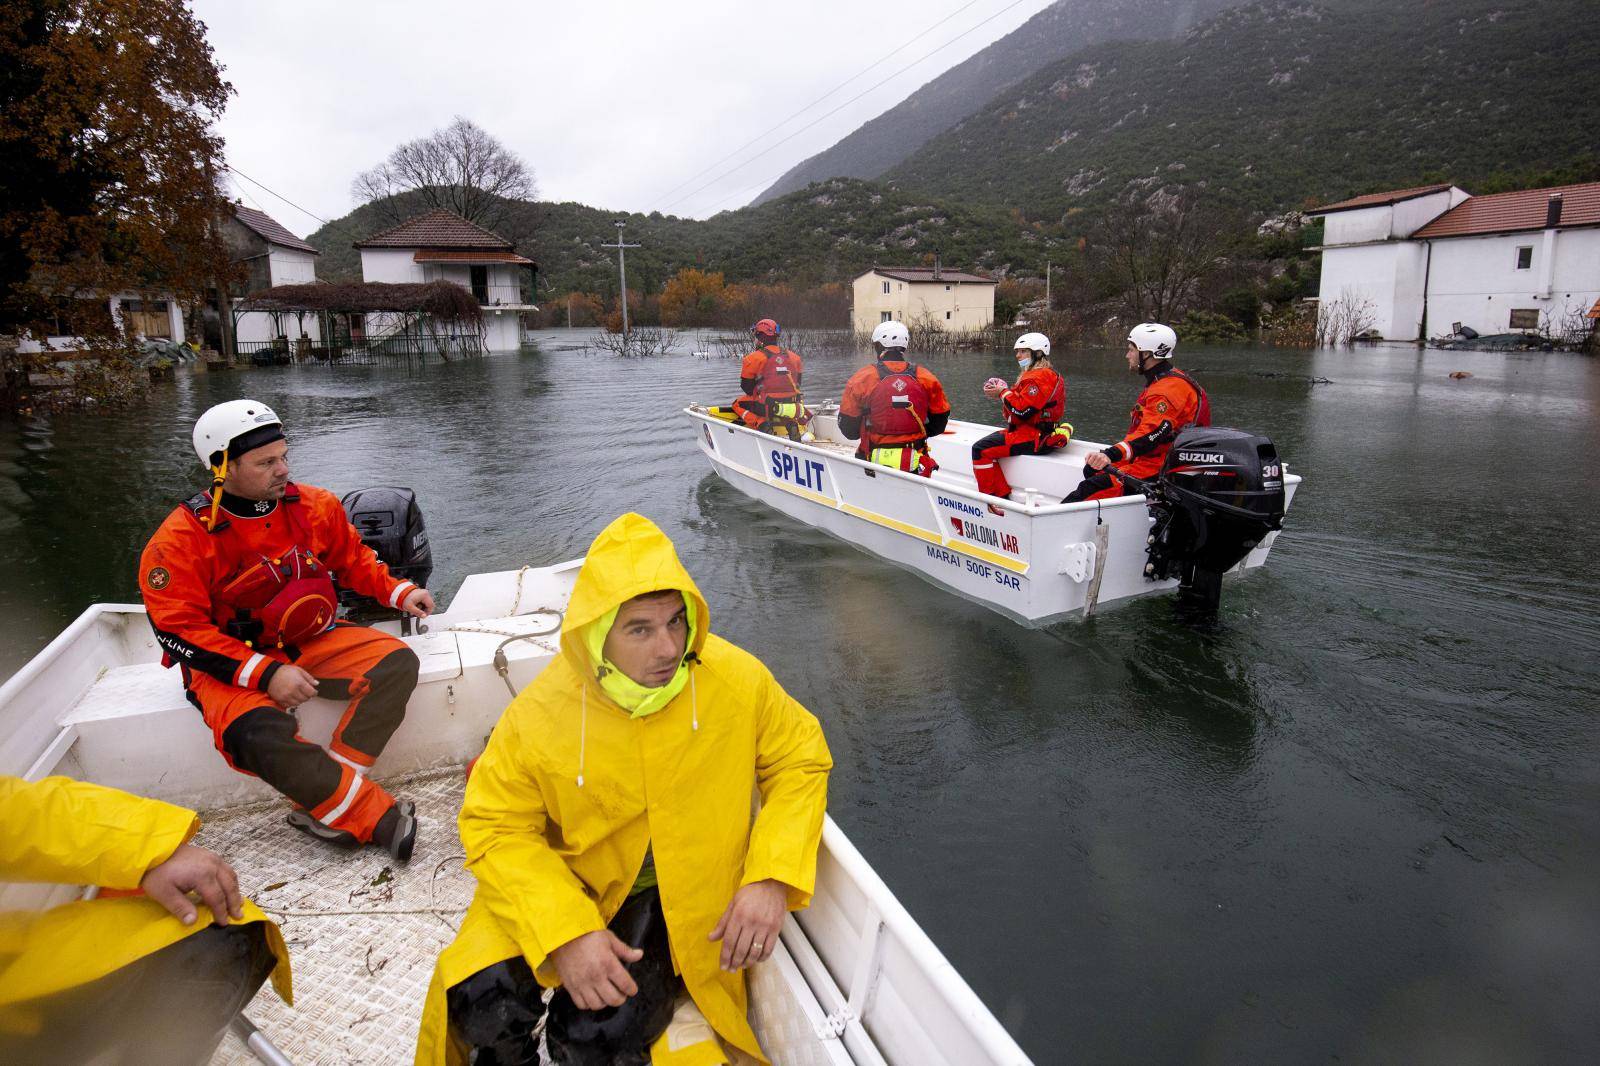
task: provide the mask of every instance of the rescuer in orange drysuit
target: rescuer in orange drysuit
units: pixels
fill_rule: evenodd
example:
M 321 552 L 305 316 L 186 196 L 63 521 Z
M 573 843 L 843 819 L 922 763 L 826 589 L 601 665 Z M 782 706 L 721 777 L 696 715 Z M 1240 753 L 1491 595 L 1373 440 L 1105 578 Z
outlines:
M 259 401 L 237 400 L 212 407 L 195 423 L 194 450 L 213 473 L 213 488 L 178 505 L 154 534 L 140 558 L 140 588 L 167 665 L 181 666 L 186 694 L 212 730 L 215 745 L 234 769 L 261 778 L 296 803 L 289 824 L 348 849 L 371 842 L 408 861 L 418 828 L 413 803 L 398 801 L 366 775 L 401 721 L 417 677 L 419 659 L 400 639 L 336 619 L 337 593 L 333 582 L 422 618 L 435 608 L 431 594 L 409 581 L 397 580 L 361 540 L 333 493 L 288 481 L 287 444 L 278 415 Z M 315 697 L 350 701 L 326 750 L 301 738 L 291 709 Z
M 867 461 L 927 477 L 939 466 L 928 452 L 926 440 L 945 431 L 951 407 L 940 382 L 932 372 L 905 359 L 905 350 L 909 343 L 909 330 L 896 320 L 880 323 L 871 335 L 876 362 L 857 371 L 847 383 L 840 403 L 838 425 L 844 436 L 860 441 L 856 456 Z
M 1114 474 L 1118 471 L 1145 480 L 1160 472 L 1172 441 L 1184 427 L 1211 425 L 1210 405 L 1205 392 L 1192 377 L 1170 364 L 1178 339 L 1170 326 L 1143 322 L 1129 333 L 1126 355 L 1130 371 L 1142 374 L 1147 381 L 1132 410 L 1129 431 L 1122 441 L 1087 457 L 1084 481 L 1062 501 L 1068 503 L 1115 497 L 1134 491 Z
M 1066 445 L 1071 440 L 1072 426 L 1062 421 L 1067 384 L 1050 364 L 1050 341 L 1043 333 L 1031 332 L 1019 337 L 1013 346 L 1021 373 L 1014 386 L 1007 386 L 1002 379 L 992 378 L 984 387 L 985 394 L 1001 401 L 1007 427 L 978 439 L 972 446 L 972 468 L 980 493 L 1009 499 L 1011 489 L 998 460 L 1008 456 L 1046 454 Z M 989 503 L 991 513 L 1004 514 L 1002 510 Z
M 809 420 L 803 405 L 802 390 L 803 361 L 797 353 L 779 344 L 780 325 L 770 318 L 763 318 L 751 329 L 759 347 L 745 356 L 741 368 L 740 382 L 744 394 L 731 407 L 748 427 L 799 440 L 805 422 Z

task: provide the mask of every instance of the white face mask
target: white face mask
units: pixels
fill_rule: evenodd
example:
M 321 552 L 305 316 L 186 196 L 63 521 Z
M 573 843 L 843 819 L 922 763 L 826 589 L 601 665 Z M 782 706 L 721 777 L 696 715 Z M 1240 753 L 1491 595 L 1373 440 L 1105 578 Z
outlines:
M 1020 370 L 1027 370 L 1030 366 L 1032 362 L 1031 357 L 1025 355 L 1017 358 L 1016 362 Z

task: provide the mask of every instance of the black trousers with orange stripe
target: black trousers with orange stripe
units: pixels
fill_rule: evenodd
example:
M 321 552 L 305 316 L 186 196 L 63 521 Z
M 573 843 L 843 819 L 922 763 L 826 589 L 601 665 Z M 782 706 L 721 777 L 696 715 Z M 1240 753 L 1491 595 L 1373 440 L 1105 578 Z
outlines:
M 392 635 L 342 622 L 299 648 L 295 657 L 276 651 L 269 655 L 281 662 L 292 662 L 317 678 L 320 698 L 349 701 L 326 750 L 299 735 L 297 718 L 261 692 L 226 684 L 198 671 L 185 670 L 186 693 L 212 730 L 215 744 L 233 768 L 262 779 L 322 822 L 366 842 L 395 799 L 365 776 L 403 719 L 406 704 L 415 686 L 420 663 L 409 647 Z

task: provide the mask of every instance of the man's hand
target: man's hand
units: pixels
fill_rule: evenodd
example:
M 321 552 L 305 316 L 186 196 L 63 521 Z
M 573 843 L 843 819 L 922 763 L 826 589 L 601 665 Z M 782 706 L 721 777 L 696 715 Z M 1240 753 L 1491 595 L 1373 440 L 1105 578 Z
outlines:
M 242 900 L 235 871 L 220 857 L 207 849 L 184 843 L 167 859 L 149 870 L 141 880 L 140 886 L 150 898 L 158 902 L 185 925 L 191 925 L 196 921 L 197 911 L 188 894 L 194 891 L 212 911 L 217 925 L 226 927 L 231 919 L 242 919 Z
M 1102 452 L 1091 452 L 1087 457 L 1085 461 L 1086 465 L 1095 470 L 1103 470 L 1111 464 L 1111 460 Z
M 784 884 L 771 878 L 744 886 L 737 891 L 709 938 L 723 943 L 720 964 L 724 971 L 738 970 L 769 958 L 777 944 L 778 937 L 787 909 L 787 890 Z
M 287 709 L 295 707 L 317 696 L 317 679 L 305 670 L 292 664 L 282 664 L 275 672 L 268 686 L 268 694 L 277 704 Z
M 405 612 L 418 618 L 427 618 L 435 609 L 434 599 L 429 591 L 422 588 L 415 588 L 404 597 L 401 603 L 401 609 Z
M 582 935 L 554 949 L 550 956 L 564 987 L 578 1008 L 591 1011 L 620 1006 L 630 997 L 637 994 L 638 988 L 623 964 L 637 961 L 643 957 L 642 950 L 631 948 L 607 928 Z

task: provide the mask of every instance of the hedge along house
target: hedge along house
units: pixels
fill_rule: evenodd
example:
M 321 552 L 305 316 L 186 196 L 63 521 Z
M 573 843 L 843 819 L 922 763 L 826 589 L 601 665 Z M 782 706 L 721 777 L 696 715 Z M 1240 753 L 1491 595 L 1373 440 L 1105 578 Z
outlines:
M 989 329 L 993 322 L 996 281 L 972 273 L 945 269 L 937 264 L 931 267 L 876 267 L 854 278 L 851 317 L 853 330 L 868 333 L 882 321 L 897 320 L 909 326 L 928 326 L 955 332 Z
M 1444 184 L 1365 195 L 1308 212 L 1325 218 L 1320 299 L 1321 313 L 1363 304 L 1371 333 L 1384 339 L 1410 341 L 1453 333 L 1466 326 L 1483 335 L 1539 331 L 1569 336 L 1589 326 L 1584 313 L 1600 296 L 1600 182 L 1478 196 Z
M 316 260 L 320 252 L 263 212 L 236 204 L 233 215 L 221 226 L 221 236 L 233 259 L 246 269 L 243 293 L 254 293 L 279 286 L 310 284 L 317 282 Z M 289 313 L 252 315 L 238 313 L 243 296 L 233 296 L 230 307 L 236 354 L 241 344 L 247 352 L 280 337 L 295 343 L 303 333 L 314 345 L 321 340 L 319 316 Z
M 514 253 L 514 244 L 452 212 L 440 209 L 415 217 L 354 244 L 361 254 L 363 280 L 368 282 L 401 283 L 452 282 L 467 290 L 481 307 L 483 344 L 486 351 L 509 351 L 518 349 L 523 339 L 522 312 L 538 309 L 524 294 L 524 278 L 531 294 L 536 280 L 537 264 Z M 396 324 L 376 315 L 366 323 L 368 337 L 377 338 Z

